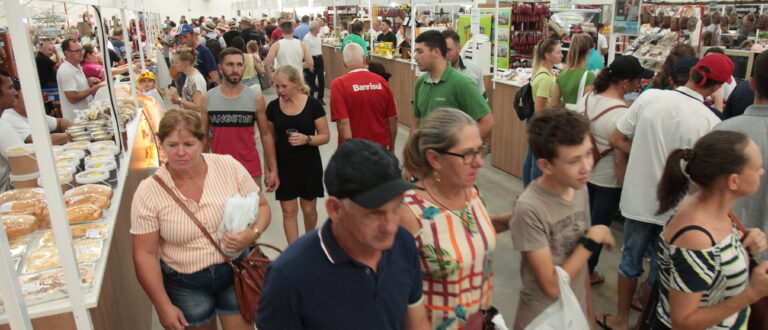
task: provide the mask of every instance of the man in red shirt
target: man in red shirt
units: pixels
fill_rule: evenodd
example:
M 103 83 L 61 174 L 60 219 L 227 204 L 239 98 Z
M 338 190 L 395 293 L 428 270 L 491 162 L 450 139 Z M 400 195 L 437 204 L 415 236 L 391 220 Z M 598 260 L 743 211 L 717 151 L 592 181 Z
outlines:
M 277 24 L 278 28 L 274 29 L 271 35 L 270 36 L 270 45 L 275 42 L 281 39 L 282 37 L 282 32 L 280 28 L 279 28 L 282 24 L 284 20 L 281 18 L 279 19 L 278 20 L 279 24 L 278 25 Z
M 397 111 L 394 98 L 390 88 L 385 79 L 378 75 L 367 70 L 364 62 L 363 51 L 361 47 L 354 43 L 350 43 L 345 48 L 343 52 L 344 65 L 348 73 L 334 80 L 331 86 L 331 119 L 337 123 L 340 146 L 346 139 L 360 138 L 376 142 L 394 152 L 395 139 L 397 135 Z

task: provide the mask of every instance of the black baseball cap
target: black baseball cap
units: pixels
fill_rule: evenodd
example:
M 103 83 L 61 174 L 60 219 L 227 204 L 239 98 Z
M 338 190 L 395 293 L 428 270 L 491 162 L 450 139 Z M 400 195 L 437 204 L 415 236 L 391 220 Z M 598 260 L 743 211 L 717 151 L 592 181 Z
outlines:
M 617 57 L 609 66 L 608 69 L 610 75 L 622 79 L 635 79 L 639 78 L 646 79 L 650 79 L 654 77 L 654 72 L 644 68 L 636 57 L 630 55 Z
M 329 195 L 339 198 L 348 198 L 365 209 L 375 209 L 390 201 L 398 195 L 410 189 L 420 189 L 420 187 L 406 181 L 402 175 L 397 157 L 379 144 L 371 141 L 360 139 L 350 139 L 343 142 L 330 160 L 325 172 L 325 184 Z
M 698 58 L 691 56 L 683 56 L 673 63 L 671 75 L 675 77 L 690 77 L 690 70 L 699 62 Z

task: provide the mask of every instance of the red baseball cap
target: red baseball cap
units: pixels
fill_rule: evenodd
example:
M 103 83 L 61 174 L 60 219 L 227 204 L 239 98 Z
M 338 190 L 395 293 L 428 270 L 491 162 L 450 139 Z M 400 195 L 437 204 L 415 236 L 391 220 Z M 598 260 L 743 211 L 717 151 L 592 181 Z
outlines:
M 710 79 L 720 83 L 732 83 L 732 76 L 734 69 L 733 63 L 730 58 L 722 54 L 717 53 L 713 53 L 703 57 L 693 68 L 693 69 L 704 77 L 698 86 L 702 86 Z M 702 70 L 702 68 L 706 68 L 706 70 Z

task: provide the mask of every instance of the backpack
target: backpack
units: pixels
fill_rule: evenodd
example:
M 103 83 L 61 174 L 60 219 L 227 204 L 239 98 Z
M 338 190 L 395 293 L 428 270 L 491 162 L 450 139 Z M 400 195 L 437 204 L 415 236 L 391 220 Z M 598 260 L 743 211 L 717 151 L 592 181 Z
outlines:
M 213 55 L 216 62 L 218 63 L 219 59 L 219 54 L 221 53 L 222 49 L 221 45 L 219 40 L 220 36 L 216 36 L 216 38 L 212 39 L 206 37 L 205 40 L 205 46 L 210 50 Z
M 534 110 L 534 100 L 532 94 L 532 89 L 531 82 L 540 74 L 545 72 L 540 72 L 536 76 L 532 77 L 529 82 L 522 86 L 515 94 L 513 106 L 518 117 L 522 122 L 533 116 Z
M 589 135 L 592 145 L 593 167 L 603 158 L 608 154 L 614 150 L 614 148 L 610 147 L 602 152 L 600 152 L 598 148 L 594 137 L 590 131 Z M 604 115 L 609 112 L 616 109 L 621 108 L 627 108 L 627 105 L 616 105 L 608 108 L 604 110 L 594 117 L 592 118 L 589 117 L 587 108 L 589 95 L 587 95 L 584 100 L 585 104 L 585 109 L 583 114 L 587 119 L 590 123 L 590 124 Z

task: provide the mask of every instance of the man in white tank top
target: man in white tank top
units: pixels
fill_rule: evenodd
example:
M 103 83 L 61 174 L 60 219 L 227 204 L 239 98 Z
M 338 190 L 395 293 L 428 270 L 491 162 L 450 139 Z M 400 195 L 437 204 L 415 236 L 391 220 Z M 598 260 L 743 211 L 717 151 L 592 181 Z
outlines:
M 276 42 L 270 47 L 269 52 L 265 60 L 265 71 L 271 85 L 274 68 L 284 65 L 290 65 L 296 68 L 299 72 L 303 72 L 304 67 L 314 73 L 314 66 L 312 57 L 307 47 L 304 43 L 293 36 L 293 23 L 289 21 L 281 23 L 280 28 L 283 35 L 283 39 Z M 277 61 L 277 65 L 274 65 L 275 58 Z

